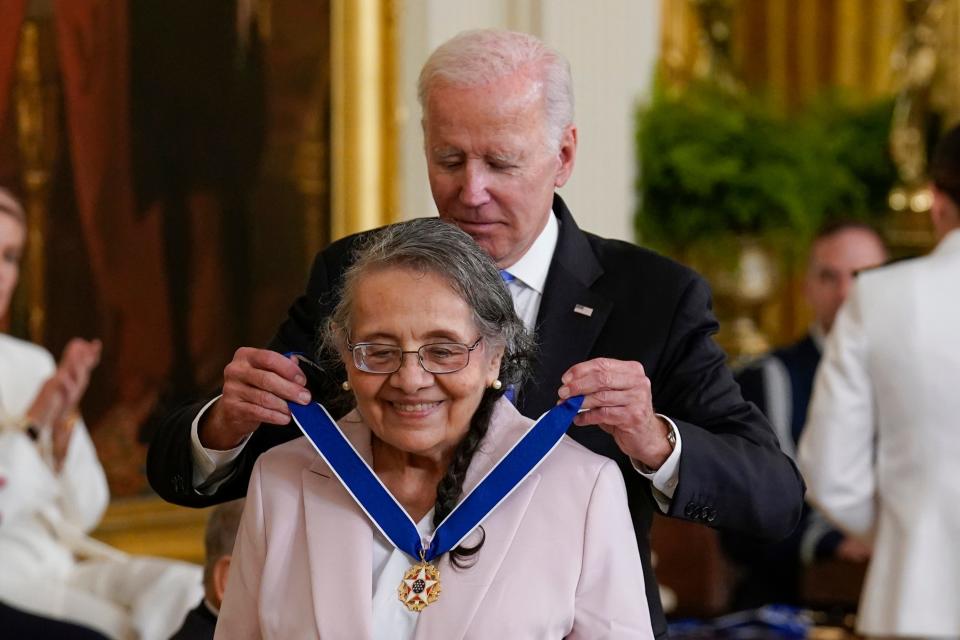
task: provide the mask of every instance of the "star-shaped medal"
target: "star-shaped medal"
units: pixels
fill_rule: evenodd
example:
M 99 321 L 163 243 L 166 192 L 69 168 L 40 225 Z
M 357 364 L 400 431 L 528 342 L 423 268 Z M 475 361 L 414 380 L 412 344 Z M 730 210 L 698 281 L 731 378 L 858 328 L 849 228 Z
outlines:
M 425 562 L 421 562 L 414 565 L 406 572 L 398 589 L 398 597 L 410 611 L 421 612 L 425 607 L 438 599 L 441 589 L 439 579 L 439 570 L 433 565 Z

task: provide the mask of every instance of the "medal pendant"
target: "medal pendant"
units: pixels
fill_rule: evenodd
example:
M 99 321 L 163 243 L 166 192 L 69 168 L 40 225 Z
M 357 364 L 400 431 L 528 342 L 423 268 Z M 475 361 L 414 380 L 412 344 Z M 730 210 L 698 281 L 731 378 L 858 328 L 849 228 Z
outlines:
M 398 588 L 398 596 L 401 602 L 410 610 L 418 613 L 438 599 L 441 589 L 439 571 L 433 564 L 422 561 L 413 565 L 405 574 Z

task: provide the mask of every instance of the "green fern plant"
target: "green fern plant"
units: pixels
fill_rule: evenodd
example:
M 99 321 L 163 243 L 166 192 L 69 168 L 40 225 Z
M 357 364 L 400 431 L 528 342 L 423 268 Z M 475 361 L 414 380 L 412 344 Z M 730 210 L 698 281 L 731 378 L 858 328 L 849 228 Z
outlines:
M 683 251 L 688 245 L 723 234 L 753 234 L 792 241 L 805 240 L 830 217 L 869 218 L 885 213 L 885 198 L 896 176 L 886 145 L 893 104 L 889 101 L 858 108 L 838 95 L 824 96 L 799 113 L 786 115 L 765 98 L 745 93 L 733 94 L 707 82 L 695 83 L 674 94 L 657 81 L 650 102 L 637 111 L 637 147 L 640 169 L 636 226 L 639 240 L 671 252 Z

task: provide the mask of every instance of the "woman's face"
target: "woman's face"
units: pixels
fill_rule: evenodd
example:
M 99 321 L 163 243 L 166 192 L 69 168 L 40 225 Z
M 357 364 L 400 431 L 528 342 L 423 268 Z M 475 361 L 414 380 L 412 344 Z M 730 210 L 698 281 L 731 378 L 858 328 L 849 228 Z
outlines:
M 449 453 L 464 436 L 485 389 L 498 378 L 502 348 L 496 350 L 485 340 L 481 340 L 464 369 L 452 373 L 432 374 L 422 368 L 416 354 L 404 354 L 400 369 L 392 374 L 373 374 L 356 369 L 351 352 L 344 346 L 341 353 L 356 400 L 358 409 L 377 437 L 384 443 L 404 452 L 438 459 Z M 364 274 L 356 284 L 349 337 L 353 343 L 374 343 L 400 346 L 405 351 L 416 351 L 425 344 L 449 342 L 473 345 L 479 336 L 470 307 L 437 275 L 396 267 Z
M 12 295 L 18 281 L 20 260 L 25 242 L 25 230 L 22 224 L 18 219 L 7 213 L 0 212 L 0 318 L 7 313 Z

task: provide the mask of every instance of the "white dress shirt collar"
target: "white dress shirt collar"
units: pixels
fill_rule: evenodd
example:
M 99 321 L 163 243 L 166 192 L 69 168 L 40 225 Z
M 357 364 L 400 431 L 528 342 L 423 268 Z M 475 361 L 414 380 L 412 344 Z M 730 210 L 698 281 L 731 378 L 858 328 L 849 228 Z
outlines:
M 811 325 L 809 331 L 812 340 L 818 351 L 822 354 L 824 350 L 824 347 L 826 342 L 827 332 L 823 329 L 819 323 L 815 321 Z
M 559 234 L 559 222 L 551 209 L 548 218 L 547 223 L 527 252 L 514 264 L 506 268 L 509 273 L 542 296 L 553 255 L 555 251 Z

